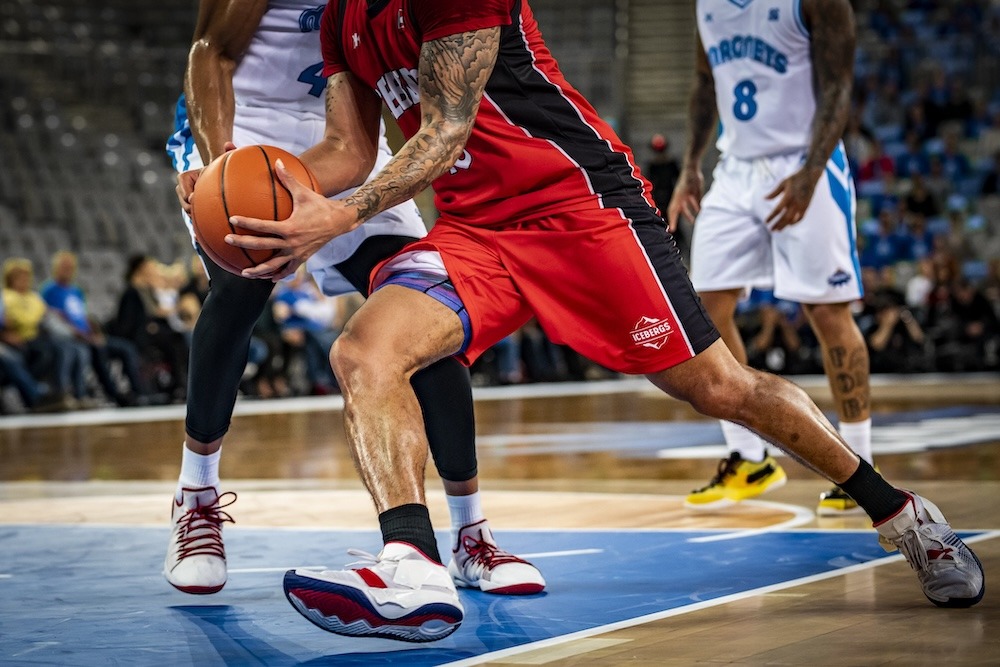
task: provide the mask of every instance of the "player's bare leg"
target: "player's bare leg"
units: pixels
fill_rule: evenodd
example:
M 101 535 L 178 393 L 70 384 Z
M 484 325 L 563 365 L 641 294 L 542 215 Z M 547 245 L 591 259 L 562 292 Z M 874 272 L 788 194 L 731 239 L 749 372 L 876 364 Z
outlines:
M 464 338 L 462 323 L 453 311 L 433 298 L 414 290 L 389 284 L 374 293 L 351 319 L 331 350 L 331 361 L 344 395 L 346 432 L 357 467 L 379 513 L 407 504 L 425 504 L 424 475 L 428 446 L 420 408 L 409 380 L 415 371 L 459 350 Z
M 900 550 L 916 572 L 925 596 L 939 607 L 967 607 L 980 602 L 984 592 L 984 572 L 978 559 L 953 531 L 938 508 L 931 502 L 913 493 L 893 488 L 867 463 L 851 451 L 824 416 L 801 389 L 782 378 L 748 368 L 737 363 L 720 340 L 701 354 L 668 370 L 647 376 L 655 385 L 671 395 L 690 402 L 694 408 L 706 415 L 743 423 L 839 485 L 852 496 L 872 519 L 884 548 L 889 551 Z
M 858 469 L 859 459 L 842 440 L 836 430 L 801 388 L 777 376 L 751 369 L 738 363 L 722 341 L 717 341 L 701 354 L 668 370 L 647 376 L 655 385 L 670 395 L 689 402 L 702 414 L 743 424 L 836 483 L 844 482 Z
M 698 510 L 716 510 L 780 487 L 786 482 L 786 474 L 774 458 L 767 455 L 765 442 L 754 433 L 735 423 L 723 421 L 721 425 L 729 453 L 727 457 L 719 462 L 717 474 L 706 485 L 691 492 L 685 499 L 685 507 Z M 735 311 L 742 294 L 742 289 L 699 292 L 702 303 L 736 361 L 743 365 L 747 363 L 746 349 L 735 320 Z
M 355 464 L 378 510 L 384 545 L 380 554 L 366 557 L 363 568 L 317 572 L 293 570 L 286 573 L 283 584 L 286 596 L 293 607 L 314 624 L 330 632 L 355 636 L 380 636 L 412 641 L 432 641 L 453 633 L 465 615 L 450 572 L 442 565 L 425 501 L 424 474 L 429 449 L 420 406 L 409 379 L 416 371 L 459 350 L 465 337 L 462 321 L 449 307 L 418 290 L 389 284 L 375 292 L 355 314 L 331 349 L 331 362 L 344 396 L 346 432 Z
M 873 463 L 871 444 L 869 357 L 865 341 L 855 322 L 848 303 L 805 305 L 804 309 L 821 346 L 824 368 L 830 386 L 839 420 L 839 432 L 852 450 L 869 463 Z M 837 516 L 861 511 L 856 502 L 837 486 L 821 495 L 817 512 L 826 516 Z

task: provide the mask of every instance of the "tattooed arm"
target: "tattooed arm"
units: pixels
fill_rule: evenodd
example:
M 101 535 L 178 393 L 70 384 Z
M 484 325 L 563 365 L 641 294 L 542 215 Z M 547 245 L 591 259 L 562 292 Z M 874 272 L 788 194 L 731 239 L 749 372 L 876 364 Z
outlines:
M 775 230 L 800 222 L 811 199 L 817 182 L 824 172 L 826 164 L 843 133 L 849 116 L 855 44 L 855 22 L 849 0 L 803 0 L 801 5 L 804 22 L 810 33 L 811 58 L 817 102 L 810 143 L 804 164 L 800 170 L 781 183 L 768 197 L 772 199 L 781 196 L 768 221 Z
M 667 217 L 670 230 L 675 230 L 680 216 L 683 215 L 693 222 L 700 207 L 704 178 L 701 169 L 701 162 L 717 120 L 717 115 L 714 78 L 706 56 L 702 41 L 699 34 L 696 41 L 695 66 L 695 82 L 689 99 L 688 144 L 684 157 L 682 170 L 667 209 Z
M 500 29 L 495 27 L 450 36 L 424 43 L 420 54 L 418 76 L 422 120 L 420 129 L 398 152 L 376 179 L 363 186 L 345 201 L 356 210 L 359 224 L 381 211 L 410 199 L 430 185 L 432 181 L 451 168 L 461 155 L 472 129 L 485 87 L 497 59 Z
M 378 213 L 410 199 L 430 185 L 432 181 L 452 167 L 461 154 L 471 132 L 485 87 L 496 61 L 499 45 L 500 27 L 495 27 L 449 36 L 424 43 L 419 57 L 418 78 L 422 118 L 421 127 L 374 178 L 344 200 L 327 200 L 310 192 L 281 169 L 277 172 L 293 195 L 294 211 L 290 219 L 277 223 L 236 217 L 237 226 L 273 236 L 228 235 L 226 242 L 249 249 L 277 249 L 277 256 L 242 273 L 246 277 L 279 279 L 288 274 L 331 239 L 354 229 Z M 326 142 L 345 143 L 333 150 L 349 149 L 354 139 L 343 142 L 344 134 L 328 132 Z M 328 164 L 316 153 L 303 155 L 310 165 Z M 325 190 L 330 184 L 329 175 L 322 175 L 321 180 Z M 362 122 L 356 137 L 369 126 Z M 339 115 L 343 110 L 338 104 L 332 115 Z M 331 89 L 339 87 L 331 76 Z

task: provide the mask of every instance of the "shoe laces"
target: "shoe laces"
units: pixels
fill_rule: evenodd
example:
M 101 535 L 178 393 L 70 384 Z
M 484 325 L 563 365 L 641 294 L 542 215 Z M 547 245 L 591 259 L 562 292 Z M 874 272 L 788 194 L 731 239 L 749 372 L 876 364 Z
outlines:
M 363 569 L 389 560 L 380 557 L 360 549 L 350 548 L 346 552 L 352 556 L 358 557 L 360 560 L 349 563 L 345 566 L 352 569 Z
M 218 496 L 215 502 L 209 505 L 199 505 L 189 509 L 176 522 L 181 528 L 181 535 L 179 539 L 178 560 L 197 555 L 206 555 L 226 558 L 221 534 L 223 522 L 236 523 L 230 514 L 221 510 L 235 503 L 237 497 L 234 492 L 227 492 Z
M 918 520 L 917 526 L 904 532 L 899 539 L 897 545 L 900 551 L 914 570 L 919 572 L 928 571 L 933 564 L 944 564 L 948 561 L 955 562 L 956 548 L 949 545 L 949 539 L 950 530 L 944 530 L 936 524 L 922 522 Z
M 732 452 L 729 457 L 719 461 L 716 474 L 707 485 L 698 491 L 704 490 L 721 484 L 725 478 L 734 474 L 741 460 L 741 458 L 738 452 Z
M 462 546 L 470 557 L 470 561 L 481 566 L 487 570 L 502 564 L 511 563 L 527 563 L 523 559 L 503 550 L 496 544 L 467 535 L 462 537 Z

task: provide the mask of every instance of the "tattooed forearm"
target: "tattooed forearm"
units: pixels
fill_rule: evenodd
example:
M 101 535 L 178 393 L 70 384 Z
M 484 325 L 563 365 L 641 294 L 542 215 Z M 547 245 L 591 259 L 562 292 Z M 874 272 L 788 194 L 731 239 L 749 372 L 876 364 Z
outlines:
M 685 166 L 694 168 L 698 167 L 710 139 L 712 131 L 716 124 L 717 115 L 714 80 L 700 38 L 697 44 L 695 81 L 689 102 L 689 135 L 688 146 L 684 160 Z
M 485 87 L 496 61 L 499 42 L 499 28 L 490 28 L 451 36 L 425 43 L 421 50 L 419 66 L 419 87 L 422 118 L 421 128 L 399 151 L 379 175 L 345 200 L 346 204 L 357 208 L 359 220 L 363 221 L 381 211 L 408 200 L 430 185 L 436 178 L 452 167 L 461 154 L 471 132 Z
M 817 99 L 817 108 L 812 129 L 812 135 L 805 166 L 821 173 L 844 131 L 849 117 L 855 43 L 855 22 L 849 0 L 805 0 L 802 4 L 802 11 L 811 35 L 811 55 Z

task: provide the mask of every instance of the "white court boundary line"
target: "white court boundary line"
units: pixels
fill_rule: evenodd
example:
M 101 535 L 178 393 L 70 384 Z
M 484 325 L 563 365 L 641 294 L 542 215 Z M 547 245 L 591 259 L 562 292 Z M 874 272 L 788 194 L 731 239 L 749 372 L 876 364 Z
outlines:
M 903 555 L 897 554 L 827 572 L 791 580 L 677 608 L 645 615 L 568 634 L 487 653 L 474 657 L 442 664 L 438 667 L 468 667 L 541 649 L 560 645 L 589 637 L 702 610 L 742 600 L 861 571 L 904 560 Z M 974 543 L 1000 537 L 1000 529 L 976 536 L 962 539 L 967 543 Z

